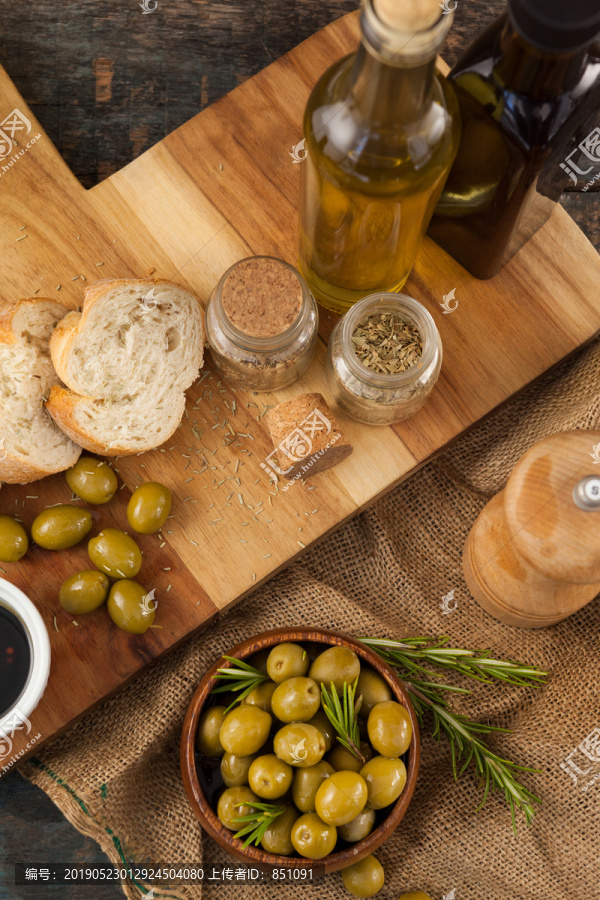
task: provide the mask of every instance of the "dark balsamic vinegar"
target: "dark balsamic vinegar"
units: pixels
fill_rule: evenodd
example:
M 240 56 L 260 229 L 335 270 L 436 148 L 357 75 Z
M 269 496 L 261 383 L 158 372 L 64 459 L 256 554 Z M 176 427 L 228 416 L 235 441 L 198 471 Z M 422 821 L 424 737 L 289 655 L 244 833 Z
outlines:
M 25 628 L 17 617 L 6 608 L 0 605 L 0 716 L 7 712 L 14 704 L 21 694 L 28 680 L 31 664 L 31 654 L 29 642 Z

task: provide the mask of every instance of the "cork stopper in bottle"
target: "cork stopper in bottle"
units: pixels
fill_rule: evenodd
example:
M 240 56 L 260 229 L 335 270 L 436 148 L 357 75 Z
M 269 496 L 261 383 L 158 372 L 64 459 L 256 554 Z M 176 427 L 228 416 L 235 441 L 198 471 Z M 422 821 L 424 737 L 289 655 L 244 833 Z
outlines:
M 386 25 L 394 30 L 406 33 L 414 33 L 431 27 L 440 18 L 441 10 L 439 0 L 373 0 L 373 7 L 379 19 Z

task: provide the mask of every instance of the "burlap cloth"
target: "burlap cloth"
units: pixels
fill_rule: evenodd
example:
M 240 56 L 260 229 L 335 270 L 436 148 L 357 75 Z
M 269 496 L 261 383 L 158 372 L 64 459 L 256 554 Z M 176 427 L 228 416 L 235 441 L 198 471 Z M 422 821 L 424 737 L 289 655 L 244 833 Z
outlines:
M 483 685 L 454 705 L 476 718 L 515 730 L 492 739 L 495 750 L 513 760 L 538 767 L 542 773 L 523 777 L 544 802 L 529 829 L 519 815 L 516 837 L 504 799 L 496 794 L 477 812 L 481 791 L 471 769 L 454 783 L 447 741 L 433 742 L 428 725 L 423 728 L 421 769 L 415 796 L 399 829 L 377 854 L 387 873 L 381 900 L 396 900 L 401 892 L 421 888 L 439 900 L 454 889 L 456 900 L 591 900 L 600 896 L 600 781 L 585 793 L 559 766 L 600 722 L 597 686 L 600 682 L 600 604 L 595 601 L 559 625 L 535 632 L 503 626 L 484 613 L 468 593 L 462 576 L 461 551 L 470 526 L 488 499 L 501 488 L 515 463 L 529 446 L 547 434 L 569 429 L 598 427 L 600 412 L 600 344 L 595 343 L 562 365 L 379 502 L 290 567 L 212 627 L 199 634 L 40 752 L 20 770 L 42 788 L 79 830 L 95 839 L 115 864 L 145 860 L 188 864 L 224 860 L 225 855 L 203 834 L 186 801 L 179 770 L 179 738 L 184 713 L 200 677 L 223 651 L 257 632 L 287 624 L 331 627 L 351 633 L 402 638 L 403 634 L 448 634 L 456 647 L 490 647 L 496 654 L 537 664 L 552 672 L 548 685 L 539 690 Z M 297 896 L 327 900 L 348 896 L 337 873 L 311 886 L 197 886 L 155 891 L 156 898 L 262 898 Z M 454 587 L 458 608 L 450 615 L 441 615 L 440 600 Z M 142 890 L 126 887 L 126 897 L 140 898 Z M 81 888 L 81 897 L 91 897 L 93 889 Z

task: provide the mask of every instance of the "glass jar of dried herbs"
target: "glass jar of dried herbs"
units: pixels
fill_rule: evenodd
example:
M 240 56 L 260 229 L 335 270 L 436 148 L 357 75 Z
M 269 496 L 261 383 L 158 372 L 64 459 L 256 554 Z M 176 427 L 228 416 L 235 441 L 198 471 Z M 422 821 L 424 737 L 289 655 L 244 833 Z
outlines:
M 441 340 L 433 318 L 419 302 L 406 294 L 381 292 L 365 297 L 340 319 L 330 338 L 328 352 L 328 376 L 329 386 L 339 407 L 355 419 L 369 424 L 388 425 L 412 415 L 423 405 L 438 378 L 442 361 Z
M 274 257 L 256 256 L 240 260 L 225 272 L 210 296 L 206 314 L 207 339 L 215 365 L 231 384 L 244 390 L 273 391 L 290 385 L 304 373 L 314 355 L 318 334 L 318 312 L 316 303 L 303 278 L 295 268 L 284 261 Z

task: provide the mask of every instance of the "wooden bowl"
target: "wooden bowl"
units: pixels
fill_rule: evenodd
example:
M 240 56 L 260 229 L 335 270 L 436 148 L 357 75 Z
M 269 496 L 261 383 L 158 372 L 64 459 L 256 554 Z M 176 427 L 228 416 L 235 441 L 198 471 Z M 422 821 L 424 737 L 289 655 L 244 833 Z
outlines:
M 227 655 L 240 659 L 244 659 L 259 651 L 283 642 L 314 642 L 326 645 L 340 645 L 351 649 L 382 676 L 389 685 L 396 700 L 408 710 L 413 728 L 412 742 L 408 751 L 407 780 L 404 790 L 386 817 L 367 838 L 321 860 L 282 856 L 268 853 L 253 844 L 244 849 L 242 840 L 234 838 L 234 834 L 222 825 L 204 793 L 198 777 L 195 750 L 195 740 L 200 716 L 214 686 L 217 669 L 231 665 L 221 657 L 203 678 L 192 699 L 184 721 L 181 742 L 181 768 L 185 790 L 191 805 L 202 826 L 218 845 L 243 862 L 258 866 L 310 869 L 317 875 L 341 870 L 372 853 L 393 833 L 405 814 L 415 789 L 420 759 L 420 740 L 417 718 L 407 692 L 390 667 L 371 650 L 359 641 L 340 633 L 311 629 L 288 629 L 282 628 L 261 634 L 234 647 Z

